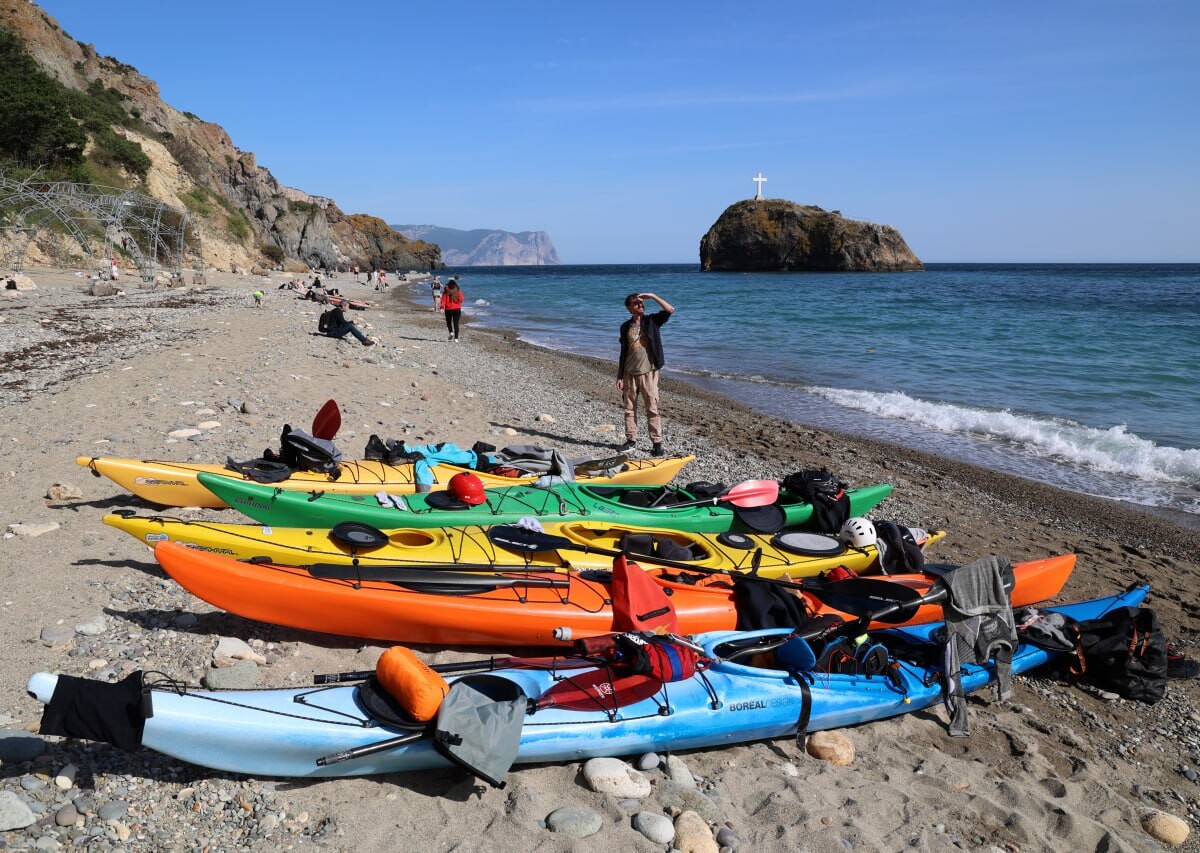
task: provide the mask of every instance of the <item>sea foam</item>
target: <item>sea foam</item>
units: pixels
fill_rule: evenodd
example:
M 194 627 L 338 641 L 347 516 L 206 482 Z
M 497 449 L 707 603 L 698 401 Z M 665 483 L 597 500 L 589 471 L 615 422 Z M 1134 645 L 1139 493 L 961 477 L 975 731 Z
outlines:
M 1103 429 L 1089 427 L 1064 419 L 1040 418 L 1004 410 L 991 410 L 921 400 L 899 392 L 883 393 L 810 386 L 807 391 L 845 407 L 882 417 L 911 422 L 946 433 L 970 435 L 1017 446 L 1025 453 L 1046 457 L 1106 473 L 1119 474 L 1150 482 L 1178 483 L 1200 488 L 1200 449 L 1184 449 L 1160 446 L 1129 431 L 1122 424 Z

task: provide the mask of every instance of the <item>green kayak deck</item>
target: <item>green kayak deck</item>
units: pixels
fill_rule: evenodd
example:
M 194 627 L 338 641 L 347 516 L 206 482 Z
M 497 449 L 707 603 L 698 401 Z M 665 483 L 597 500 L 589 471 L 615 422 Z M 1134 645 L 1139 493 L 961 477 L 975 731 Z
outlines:
M 685 488 L 666 486 L 560 484 L 548 487 L 524 485 L 486 489 L 486 503 L 471 506 L 458 502 L 446 491 L 401 495 L 356 495 L 327 492 L 286 490 L 233 477 L 202 473 L 198 477 L 202 484 L 231 506 L 258 522 L 270 526 L 328 528 L 345 521 L 357 521 L 380 529 L 474 525 L 512 524 L 527 516 L 550 522 L 595 520 L 700 533 L 743 532 L 773 532 L 781 527 L 804 526 L 814 512 L 810 503 L 782 488 L 775 503 L 766 507 L 740 508 L 714 498 L 700 498 Z M 864 515 L 892 493 L 892 484 L 879 484 L 845 491 L 851 516 Z

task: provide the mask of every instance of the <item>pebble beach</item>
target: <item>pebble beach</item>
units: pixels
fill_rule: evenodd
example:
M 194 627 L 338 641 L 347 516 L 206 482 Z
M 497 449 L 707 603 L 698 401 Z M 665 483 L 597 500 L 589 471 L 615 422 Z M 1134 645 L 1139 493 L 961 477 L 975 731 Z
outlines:
M 575 457 L 612 455 L 623 440 L 614 364 L 530 347 L 504 331 L 472 328 L 468 304 L 460 343 L 451 343 L 423 285 L 398 285 L 381 294 L 345 275 L 325 282 L 374 307 L 349 313 L 378 344 L 372 348 L 315 334 L 320 307 L 278 287 L 288 279 L 210 273 L 202 286 L 152 290 L 123 279 L 121 296 L 88 296 L 89 281 L 65 270 L 27 270 L 37 288 L 0 294 L 0 530 L 0 848 L 127 850 L 379 850 L 877 851 L 881 850 L 1078 851 L 1200 850 L 1200 679 L 1171 681 L 1166 699 L 1147 706 L 1036 676 L 1018 678 L 1011 701 L 971 700 L 972 737 L 950 739 L 941 709 L 845 730 L 855 755 L 844 767 L 814 758 L 794 738 L 671 755 L 627 756 L 619 766 L 572 764 L 514 768 L 501 791 L 453 771 L 325 781 L 262 779 L 219 774 L 153 753 L 35 735 L 42 707 L 24 693 L 27 677 L 41 670 L 115 680 L 137 669 L 160 671 L 192 684 L 235 677 L 260 686 L 307 685 L 317 673 L 370 669 L 384 646 L 248 621 L 213 609 L 168 580 L 144 545 L 100 523 L 103 514 L 123 509 L 225 521 L 246 520 L 234 511 L 154 508 L 74 463 L 78 455 L 208 461 L 252 458 L 277 445 L 283 423 L 306 427 L 326 399 L 337 399 L 344 419 L 336 443 L 350 459 L 360 456 L 370 434 L 423 443 L 542 444 Z M 662 380 L 666 452 L 696 454 L 680 479 L 735 483 L 824 466 L 855 487 L 890 481 L 896 490 L 872 515 L 950 534 L 928 558 L 954 564 L 997 553 L 1018 562 L 1073 551 L 1080 558 L 1063 600 L 1106 594 L 1142 582 L 1173 646 L 1199 657 L 1200 530 L 1163 517 L 904 449 L 779 421 L 677 381 Z M 421 649 L 431 662 L 466 658 L 463 650 Z M 678 312 L 687 313 L 686 294 L 671 295 Z

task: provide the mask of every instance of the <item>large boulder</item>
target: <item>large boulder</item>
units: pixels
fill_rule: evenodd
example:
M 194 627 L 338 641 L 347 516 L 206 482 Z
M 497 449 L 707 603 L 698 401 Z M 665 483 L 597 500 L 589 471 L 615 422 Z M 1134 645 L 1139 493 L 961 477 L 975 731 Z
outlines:
M 890 226 L 847 219 L 837 211 L 829 212 L 817 207 L 776 199 L 740 201 L 728 207 L 699 243 L 702 270 L 723 271 L 889 271 L 922 270 L 923 266 L 896 229 Z

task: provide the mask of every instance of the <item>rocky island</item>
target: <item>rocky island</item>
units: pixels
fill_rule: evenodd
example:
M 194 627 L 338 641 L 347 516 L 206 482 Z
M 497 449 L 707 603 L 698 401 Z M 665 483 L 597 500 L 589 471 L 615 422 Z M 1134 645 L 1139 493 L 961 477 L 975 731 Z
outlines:
M 704 271 L 797 271 L 874 272 L 921 270 L 925 267 L 913 253 L 897 230 L 891 226 L 847 219 L 838 211 L 826 211 L 814 205 L 803 205 L 780 199 L 748 199 L 729 206 L 700 241 L 700 265 Z

